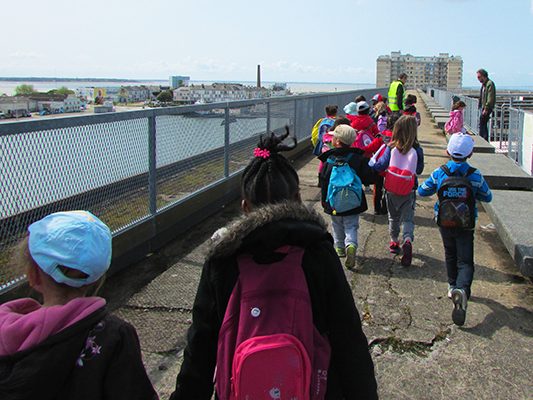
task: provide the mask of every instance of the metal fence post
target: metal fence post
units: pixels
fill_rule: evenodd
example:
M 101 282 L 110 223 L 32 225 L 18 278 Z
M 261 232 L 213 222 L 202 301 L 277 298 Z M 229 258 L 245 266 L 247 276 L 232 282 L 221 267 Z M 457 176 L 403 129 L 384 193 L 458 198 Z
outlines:
M 271 102 L 267 101 L 266 106 L 267 110 L 267 114 L 266 119 L 267 117 L 266 126 L 266 132 L 269 133 L 270 131 L 271 122 L 270 120 L 271 114 L 271 110 L 270 103 Z
M 224 177 L 229 177 L 229 173 L 230 147 L 230 117 L 229 108 L 227 105 L 225 108 L 225 118 L 224 123 L 225 121 L 224 140 Z
M 155 216 L 157 212 L 157 191 L 156 182 L 157 178 L 156 149 L 156 119 L 155 115 L 153 115 L 148 117 L 148 127 L 149 141 L 148 145 L 149 163 L 149 172 L 148 176 L 149 182 L 149 211 L 152 216 Z
M 294 132 L 293 131 L 294 137 L 297 137 L 297 105 L 298 103 L 295 99 L 294 104 L 294 128 L 293 126 Z

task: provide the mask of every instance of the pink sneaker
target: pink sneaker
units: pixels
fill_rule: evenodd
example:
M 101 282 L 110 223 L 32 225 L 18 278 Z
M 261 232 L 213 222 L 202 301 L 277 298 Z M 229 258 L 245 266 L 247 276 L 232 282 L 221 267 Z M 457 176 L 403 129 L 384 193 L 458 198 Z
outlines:
M 410 240 L 406 240 L 408 241 L 405 241 L 402 247 L 403 255 L 401 259 L 401 265 L 404 266 L 410 266 L 412 262 L 412 245 Z
M 400 253 L 400 249 L 399 242 L 391 241 L 389 245 L 389 249 L 391 254 L 398 254 Z

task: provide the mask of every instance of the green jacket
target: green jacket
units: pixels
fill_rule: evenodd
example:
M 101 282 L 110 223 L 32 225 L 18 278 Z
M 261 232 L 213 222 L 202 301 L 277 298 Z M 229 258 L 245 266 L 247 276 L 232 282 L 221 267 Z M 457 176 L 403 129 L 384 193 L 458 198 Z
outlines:
M 481 87 L 480 95 L 479 108 L 483 109 L 487 109 L 491 111 L 494 110 L 496 101 L 496 90 L 494 82 L 492 80 L 488 79 L 486 83 Z

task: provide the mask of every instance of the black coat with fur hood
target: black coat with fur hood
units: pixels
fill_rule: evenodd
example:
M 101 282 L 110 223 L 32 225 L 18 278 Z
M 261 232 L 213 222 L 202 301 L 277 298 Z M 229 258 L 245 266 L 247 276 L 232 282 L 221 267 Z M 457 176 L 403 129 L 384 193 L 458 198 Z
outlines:
M 329 338 L 332 350 L 330 368 L 328 375 L 327 399 L 377 399 L 377 388 L 373 365 L 352 294 L 341 265 L 333 247 L 332 239 L 321 217 L 300 203 L 288 202 L 262 207 L 238 219 L 215 241 L 204 265 L 193 309 L 193 323 L 189 330 L 182 367 L 177 379 L 176 390 L 170 399 L 211 399 L 216 358 L 218 334 L 230 296 L 238 277 L 237 254 L 248 253 L 263 259 L 275 256 L 274 250 L 284 245 L 295 245 L 305 249 L 302 264 L 311 297 L 314 322 L 318 330 Z

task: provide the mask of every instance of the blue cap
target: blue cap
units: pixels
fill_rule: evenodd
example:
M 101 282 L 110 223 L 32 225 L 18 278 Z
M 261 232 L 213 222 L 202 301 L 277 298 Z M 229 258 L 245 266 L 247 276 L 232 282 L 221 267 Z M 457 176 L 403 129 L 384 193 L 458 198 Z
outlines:
M 92 214 L 86 211 L 69 211 L 53 213 L 29 225 L 29 251 L 33 259 L 42 270 L 57 282 L 73 287 L 79 287 L 93 283 L 102 277 L 110 266 L 112 251 L 112 237 L 110 229 L 102 221 Z M 80 271 L 88 276 L 85 278 L 74 278 L 66 276 L 61 270 L 60 266 L 66 267 Z
M 350 102 L 343 109 L 346 114 L 355 115 L 357 114 L 356 103 L 354 102 Z

